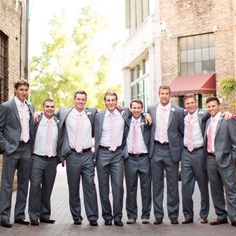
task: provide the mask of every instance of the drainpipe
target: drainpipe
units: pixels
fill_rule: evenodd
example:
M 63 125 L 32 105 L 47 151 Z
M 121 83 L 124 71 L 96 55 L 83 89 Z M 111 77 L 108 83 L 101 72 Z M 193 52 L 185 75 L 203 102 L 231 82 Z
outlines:
M 29 32 L 29 1 L 31 0 L 26 0 L 26 20 L 25 25 L 26 23 L 25 39 L 25 65 L 24 70 L 25 78 L 23 79 L 29 80 L 28 69 L 28 48 Z

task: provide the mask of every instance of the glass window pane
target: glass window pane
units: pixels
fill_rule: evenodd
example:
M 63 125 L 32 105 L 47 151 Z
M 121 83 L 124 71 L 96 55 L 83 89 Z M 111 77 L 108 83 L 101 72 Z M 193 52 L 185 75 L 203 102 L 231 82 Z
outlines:
M 181 50 L 180 62 L 183 62 L 181 63 L 186 62 L 187 62 L 187 52 L 188 51 L 184 50 L 182 52 Z
M 194 50 L 188 50 L 187 54 L 188 62 L 194 62 Z
M 182 50 L 187 49 L 187 39 L 185 38 L 180 38 L 179 41 L 180 49 Z
M 193 49 L 194 47 L 194 42 L 193 37 L 187 37 L 187 49 Z
M 180 75 L 182 76 L 186 76 L 188 74 L 187 71 L 187 63 L 181 63 L 180 66 Z
M 194 75 L 195 73 L 195 63 L 188 63 L 188 75 Z
M 216 48 L 213 47 L 209 48 L 210 53 L 209 58 L 210 60 L 215 59 L 215 49 Z
M 209 72 L 210 71 L 209 68 L 209 61 L 203 61 L 202 64 L 202 71 L 205 72 Z
M 201 47 L 201 36 L 199 35 L 195 36 L 194 37 L 194 48 L 196 49 L 200 49 Z
M 195 60 L 196 61 L 201 61 L 202 60 L 201 49 L 196 49 L 194 50 L 195 54 L 194 52 Z
M 202 62 L 195 62 L 195 74 L 199 74 L 202 73 Z
M 210 60 L 209 63 L 209 72 L 215 72 L 215 60 Z
M 209 60 L 209 49 L 207 48 L 203 48 L 202 51 L 202 60 L 205 61 Z
M 204 48 L 209 47 L 208 38 L 208 34 L 203 34 L 202 36 L 201 34 L 202 42 L 202 48 Z

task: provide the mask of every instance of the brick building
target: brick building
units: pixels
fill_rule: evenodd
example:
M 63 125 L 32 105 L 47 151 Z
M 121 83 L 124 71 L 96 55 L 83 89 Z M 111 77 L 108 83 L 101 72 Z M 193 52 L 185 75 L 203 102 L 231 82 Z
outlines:
M 198 95 L 199 105 L 202 106 L 206 97 L 213 94 L 218 96 L 222 95 L 219 89 L 219 81 L 226 77 L 236 77 L 236 0 L 130 0 L 126 0 L 126 19 L 129 36 L 124 45 L 124 52 L 123 67 L 125 82 L 125 101 L 129 101 L 132 98 L 139 97 L 145 100 L 149 104 L 155 102 L 157 98 L 156 88 L 163 84 L 171 86 L 176 102 L 182 105 L 182 99 L 184 94 L 188 92 L 193 92 Z M 144 10 L 140 9 L 147 6 L 149 10 L 148 14 L 141 23 L 137 20 Z M 147 58 L 149 68 L 144 72 L 139 66 L 139 61 L 143 62 L 143 58 Z M 136 93 L 133 88 L 135 81 L 139 84 L 143 76 L 143 87 L 139 86 Z M 230 110 L 235 113 L 235 109 L 230 100 Z M 137 46 L 143 44 L 143 49 Z

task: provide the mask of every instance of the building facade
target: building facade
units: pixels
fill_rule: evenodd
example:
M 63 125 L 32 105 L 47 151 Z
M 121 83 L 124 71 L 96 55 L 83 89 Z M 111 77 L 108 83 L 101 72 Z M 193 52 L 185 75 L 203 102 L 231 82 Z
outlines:
M 1 0 L 0 7 L 0 103 L 3 102 L 14 96 L 14 82 L 20 79 L 27 79 L 28 68 L 27 67 L 27 61 L 26 54 L 27 56 L 26 41 L 26 0 Z
M 151 103 L 157 101 L 157 87 L 162 84 L 166 85 L 170 85 L 176 102 L 183 106 L 182 99 L 184 94 L 192 92 L 198 95 L 199 106 L 204 105 L 204 100 L 206 96 L 213 95 L 221 96 L 219 85 L 220 80 L 226 77 L 236 77 L 236 0 L 148 0 L 144 1 L 138 0 L 126 0 L 126 5 L 142 2 L 150 6 L 151 1 L 155 8 L 153 12 L 146 18 L 153 18 L 152 26 L 150 27 L 144 24 L 135 31 L 130 30 L 130 34 L 124 45 L 124 68 L 126 96 L 125 100 L 128 100 L 140 94 L 132 94 L 132 63 L 143 55 L 134 48 L 137 43 L 131 44 L 129 42 L 141 33 L 146 40 L 148 34 L 143 35 L 143 26 L 152 36 L 150 47 L 146 48 L 146 55 L 149 59 L 149 73 L 147 94 L 151 98 L 147 101 Z M 129 61 L 127 55 L 133 52 L 134 57 Z M 128 24 L 127 28 L 132 30 L 132 25 Z M 127 68 L 131 68 L 131 72 L 127 72 Z M 126 12 L 129 12 L 129 8 L 126 8 Z M 234 112 L 233 105 L 231 110 Z

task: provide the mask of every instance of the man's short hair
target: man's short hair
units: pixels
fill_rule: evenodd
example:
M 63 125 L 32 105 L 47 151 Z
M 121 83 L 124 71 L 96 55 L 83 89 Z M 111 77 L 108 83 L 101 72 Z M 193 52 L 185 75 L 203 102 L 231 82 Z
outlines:
M 165 89 L 169 90 L 169 93 L 171 93 L 171 90 L 169 86 L 165 85 L 161 85 L 159 88 L 159 93 L 161 89 Z
M 53 102 L 55 101 L 51 98 L 48 98 L 43 101 L 43 106 L 44 106 L 46 102 Z
M 116 92 L 112 91 L 107 91 L 104 96 L 104 101 L 106 101 L 106 96 L 115 96 L 117 101 L 118 99 L 118 97 Z
M 212 101 L 216 101 L 219 106 L 220 104 L 220 102 L 218 98 L 214 96 L 210 96 L 212 97 L 208 97 L 206 100 L 206 104 L 207 104 Z
M 195 94 L 191 93 L 187 93 L 189 94 L 185 94 L 183 99 L 185 102 L 185 100 L 190 98 L 194 98 L 195 102 L 196 101 L 196 97 Z
M 81 94 L 86 96 L 87 99 L 87 93 L 83 90 L 79 90 L 77 91 L 76 91 L 74 95 L 74 100 L 76 98 L 77 94 Z
M 23 85 L 29 88 L 29 82 L 26 80 L 19 80 L 14 84 L 14 88 L 17 89 L 21 86 L 23 86 Z
M 130 103 L 130 108 L 132 108 L 132 104 L 135 103 L 141 104 L 141 105 L 143 109 L 143 103 L 141 99 L 132 99 Z

